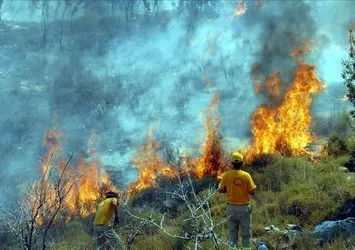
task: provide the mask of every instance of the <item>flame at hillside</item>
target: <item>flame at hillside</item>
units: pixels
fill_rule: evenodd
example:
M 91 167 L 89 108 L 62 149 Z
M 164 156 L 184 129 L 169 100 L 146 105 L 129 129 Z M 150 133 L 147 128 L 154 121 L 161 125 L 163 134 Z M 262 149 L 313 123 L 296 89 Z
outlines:
M 299 62 L 295 74 L 294 79 L 290 86 L 289 90 L 286 92 L 280 105 L 275 107 L 263 105 L 258 108 L 253 114 L 251 123 L 253 138 L 253 143 L 246 153 L 246 161 L 249 162 L 253 160 L 255 156 L 262 154 L 300 155 L 306 154 L 305 147 L 314 139 L 309 130 L 312 121 L 310 113 L 310 108 L 313 94 L 319 93 L 322 89 L 323 85 L 317 77 L 315 71 L 315 67 Z
M 131 163 L 138 169 L 138 176 L 136 182 L 132 183 L 129 187 L 128 191 L 128 195 L 131 196 L 135 193 L 152 186 L 155 186 L 158 179 L 161 176 L 172 178 L 177 176 L 177 169 L 171 166 L 167 165 L 159 155 L 160 144 L 156 141 L 154 137 L 152 132 L 149 132 L 144 143 L 138 148 Z
M 96 202 L 102 195 L 105 190 L 114 188 L 112 183 L 106 173 L 100 171 L 100 165 L 92 145 L 95 138 L 94 134 L 90 137 L 89 144 L 89 148 L 88 152 L 92 154 L 92 158 L 87 161 L 81 158 L 74 167 L 68 166 L 69 162 L 63 159 L 60 152 L 61 150 L 61 145 L 60 141 L 62 134 L 59 130 L 49 130 L 45 133 L 44 143 L 48 148 L 48 152 L 42 157 L 41 176 L 42 184 L 48 194 L 48 199 L 54 199 L 48 203 L 56 203 L 56 193 L 53 177 L 49 176 L 54 172 L 62 172 L 65 168 L 65 181 L 72 184 L 65 188 L 64 192 L 69 192 L 63 203 L 63 207 L 69 215 L 77 215 L 86 216 L 94 212 L 96 208 Z
M 202 154 L 195 164 L 196 166 L 193 172 L 198 178 L 208 175 L 220 175 L 223 171 L 223 163 L 222 159 L 223 155 L 222 144 L 222 139 L 220 133 L 220 121 L 218 113 L 219 95 L 215 94 L 211 99 L 208 108 L 205 113 L 206 113 L 206 119 L 205 123 L 206 131 L 206 140 L 202 147 Z

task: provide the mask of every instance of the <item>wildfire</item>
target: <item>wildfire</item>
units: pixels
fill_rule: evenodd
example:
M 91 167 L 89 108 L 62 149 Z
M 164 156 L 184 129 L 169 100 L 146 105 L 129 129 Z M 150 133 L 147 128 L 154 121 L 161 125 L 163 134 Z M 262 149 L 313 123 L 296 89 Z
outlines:
M 303 40 L 305 41 L 302 41 L 296 46 L 291 50 L 290 56 L 294 59 L 298 60 L 303 56 L 308 53 L 311 52 L 311 41 Z
M 270 75 L 265 77 L 265 89 L 271 98 L 276 98 L 280 97 L 281 92 L 280 88 L 281 88 L 282 81 L 280 77 L 280 73 L 276 72 L 275 72 Z
M 235 16 L 241 16 L 245 14 L 247 10 L 247 5 L 245 0 L 238 0 L 237 6 L 236 7 L 234 13 Z
M 93 144 L 96 135 L 94 133 L 90 136 L 88 153 L 90 153 L 91 159 L 86 161 L 84 159 L 80 159 L 74 167 L 67 167 L 68 161 L 62 158 L 60 151 L 62 146 L 60 140 L 63 134 L 58 130 L 49 130 L 45 133 L 44 144 L 47 146 L 48 150 L 42 158 L 41 175 L 41 180 L 34 185 L 43 185 L 39 188 L 45 189 L 48 199 L 53 199 L 48 203 L 52 203 L 56 202 L 56 192 L 54 183 L 50 176 L 53 171 L 62 171 L 66 167 L 65 181 L 72 184 L 64 187 L 64 192 L 69 192 L 63 203 L 63 207 L 70 217 L 76 215 L 86 216 L 94 212 L 96 208 L 96 202 L 102 195 L 105 190 L 114 188 L 110 179 L 106 173 L 100 170 L 101 168 L 94 149 Z
M 212 175 L 216 174 L 218 175 L 222 173 L 223 169 L 222 156 L 223 156 L 222 145 L 222 139 L 220 133 L 220 120 L 218 114 L 219 95 L 215 94 L 211 99 L 207 110 L 206 111 L 206 118 L 205 125 L 207 133 L 205 142 L 202 146 L 202 153 L 201 157 L 197 160 L 195 164 L 196 166 L 193 172 L 198 178 L 200 178 L 206 175 Z
M 285 94 L 280 105 L 274 107 L 263 105 L 258 108 L 253 114 L 251 123 L 253 138 L 253 143 L 246 153 L 246 159 L 249 163 L 255 156 L 266 153 L 286 155 L 302 155 L 306 153 L 305 148 L 307 144 L 311 142 L 314 138 L 309 131 L 311 123 L 310 107 L 312 99 L 312 94 L 317 94 L 322 90 L 323 86 L 317 77 L 315 71 L 315 67 L 299 61 L 295 74 L 294 79 L 290 86 L 289 90 Z
M 171 166 L 167 165 L 159 155 L 158 152 L 160 148 L 160 144 L 155 140 L 152 130 L 147 135 L 145 142 L 140 146 L 136 152 L 132 161 L 133 166 L 138 169 L 138 176 L 136 182 L 132 183 L 129 187 L 128 192 L 128 196 L 131 196 L 135 193 L 152 186 L 156 185 L 156 182 L 160 176 L 172 178 L 177 176 L 177 169 Z

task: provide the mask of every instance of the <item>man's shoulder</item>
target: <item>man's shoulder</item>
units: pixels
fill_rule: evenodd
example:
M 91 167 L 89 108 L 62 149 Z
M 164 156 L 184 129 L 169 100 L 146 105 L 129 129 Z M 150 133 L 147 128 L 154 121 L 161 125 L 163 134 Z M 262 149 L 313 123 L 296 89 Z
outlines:
M 235 171 L 236 170 L 227 170 L 223 175 L 223 177 L 227 177 L 233 175 Z
M 244 176 L 248 177 L 246 178 L 251 178 L 251 177 L 250 173 L 242 170 L 241 169 L 240 174 L 242 174 Z

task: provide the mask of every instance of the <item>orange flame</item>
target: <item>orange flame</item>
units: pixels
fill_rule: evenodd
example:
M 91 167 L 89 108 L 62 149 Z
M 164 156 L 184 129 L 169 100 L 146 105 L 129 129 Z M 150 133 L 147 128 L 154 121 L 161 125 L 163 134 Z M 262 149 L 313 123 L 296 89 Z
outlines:
M 80 159 L 74 168 L 70 167 L 66 169 L 66 178 L 71 178 L 74 183 L 76 176 L 81 176 L 72 187 L 65 187 L 69 192 L 64 202 L 63 206 L 67 213 L 69 218 L 75 215 L 87 216 L 95 211 L 97 201 L 105 190 L 110 189 L 115 189 L 109 177 L 105 172 L 100 173 L 100 165 L 96 155 L 96 152 L 93 146 L 96 134 L 92 133 L 89 140 L 89 148 L 88 152 L 91 156 L 91 160 L 87 161 Z M 60 153 L 62 145 L 60 139 L 63 134 L 58 130 L 48 130 L 45 134 L 44 143 L 48 148 L 48 150 L 42 158 L 41 178 L 45 178 L 45 182 L 37 182 L 33 185 L 44 185 L 43 187 L 49 195 L 47 196 L 52 200 L 48 202 L 50 203 L 56 202 L 55 186 L 50 178 L 49 173 L 53 169 L 63 170 L 67 162 L 62 158 Z M 58 162 L 56 158 L 59 158 Z
M 303 155 L 307 153 L 305 149 L 308 143 L 312 142 L 314 138 L 309 131 L 311 123 L 310 107 L 312 99 L 312 94 L 318 93 L 322 90 L 323 86 L 317 77 L 315 71 L 315 67 L 299 61 L 293 81 L 290 88 L 285 94 L 282 102 L 279 106 L 273 107 L 262 105 L 254 112 L 251 123 L 253 136 L 253 143 L 246 153 L 246 161 L 251 162 L 255 156 L 268 153 L 286 155 Z
M 256 64 L 255 63 L 252 67 L 252 69 L 251 73 L 254 86 L 256 94 L 257 93 L 261 93 L 259 92 L 263 91 L 263 87 L 260 81 L 259 80 L 259 74 L 260 66 Z
M 308 53 L 311 52 L 311 45 L 312 41 L 309 41 L 305 40 L 303 41 L 302 41 L 296 46 L 292 48 L 290 55 L 292 58 L 298 60 L 303 56 Z
M 177 170 L 173 167 L 166 165 L 158 153 L 159 148 L 160 150 L 160 144 L 155 140 L 152 130 L 147 135 L 145 142 L 139 147 L 134 156 L 132 163 L 138 170 L 138 176 L 136 182 L 132 183 L 129 187 L 128 192 L 128 196 L 132 196 L 134 194 L 142 190 L 155 185 L 157 180 L 159 176 L 163 176 L 172 178 L 177 176 Z
M 206 142 L 202 146 L 202 154 L 200 158 L 196 161 L 194 173 L 198 178 L 208 175 L 218 175 L 223 172 L 223 168 L 222 157 L 223 154 L 222 149 L 222 139 L 220 133 L 220 120 L 218 114 L 219 95 L 215 94 L 211 99 L 207 110 L 206 111 L 206 118 L 205 125 L 207 132 L 206 138 Z
M 280 73 L 279 72 L 275 72 L 270 75 L 265 77 L 265 89 L 271 98 L 277 98 L 280 96 L 281 92 L 280 88 L 282 83 L 282 81 L 280 77 Z

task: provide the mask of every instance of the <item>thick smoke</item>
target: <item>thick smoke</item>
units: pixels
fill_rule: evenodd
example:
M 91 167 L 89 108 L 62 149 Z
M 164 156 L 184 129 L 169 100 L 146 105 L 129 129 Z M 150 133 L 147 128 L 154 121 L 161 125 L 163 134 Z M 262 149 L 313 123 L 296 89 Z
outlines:
M 0 162 L 1 184 L 15 180 L 20 183 L 32 177 L 37 173 L 40 157 L 46 149 L 41 145 L 45 129 L 55 126 L 64 131 L 64 153 L 75 152 L 77 157 L 85 157 L 88 137 L 94 129 L 98 136 L 97 149 L 106 168 L 120 170 L 116 181 L 123 182 L 134 180 L 135 174 L 130 165 L 132 154 L 143 139 L 148 129 L 152 128 L 158 139 L 168 146 L 184 150 L 189 147 L 194 153 L 198 153 L 198 146 L 204 139 L 204 116 L 201 111 L 205 110 L 212 95 L 218 90 L 220 97 L 220 109 L 222 129 L 225 144 L 234 149 L 242 145 L 248 139 L 250 114 L 262 100 L 255 95 L 250 74 L 253 64 L 259 64 L 262 77 L 274 71 L 282 72 L 284 83 L 291 77 L 294 64 L 289 55 L 292 47 L 303 40 L 321 40 L 322 42 L 309 57 L 310 61 L 318 66 L 321 78 L 327 80 L 329 63 L 333 61 L 333 55 L 325 56 L 320 52 L 324 49 L 328 53 L 345 50 L 346 42 L 340 43 L 352 14 L 349 10 L 353 4 L 345 1 L 330 1 L 326 6 L 321 3 L 296 1 L 264 1 L 262 6 L 257 7 L 253 2 L 247 2 L 248 9 L 245 15 L 240 17 L 234 16 L 235 3 L 231 1 L 221 1 L 208 7 L 194 6 L 194 11 L 188 11 L 188 6 L 173 6 L 172 1 L 161 2 L 159 15 L 142 10 L 130 18 L 129 25 L 125 24 L 125 17 L 119 18 L 117 9 L 114 17 L 110 11 L 102 9 L 99 14 L 90 10 L 75 13 L 72 23 L 70 12 L 64 19 L 64 24 L 60 24 L 62 6 L 54 6 L 50 11 L 47 45 L 45 49 L 41 48 L 41 12 L 23 1 L 4 0 L 2 7 L 2 18 L 5 22 L 0 24 L 0 56 L 1 102 L 3 109 L 1 117 Z M 341 21 L 338 26 L 329 22 L 339 17 Z M 336 13 L 333 6 L 346 11 Z M 341 79 L 332 76 L 332 81 Z
M 316 26 L 314 18 L 311 13 L 311 5 L 301 1 L 284 1 L 280 6 L 280 2 L 274 1 L 265 2 L 257 12 L 247 14 L 246 19 L 247 26 L 253 27 L 257 26 L 259 30 L 259 36 L 257 42 L 260 46 L 260 49 L 254 51 L 255 59 L 253 67 L 251 71 L 264 86 L 265 82 L 265 78 L 275 72 L 280 72 L 281 81 L 285 84 L 290 82 L 293 76 L 296 63 L 294 58 L 290 56 L 292 51 L 296 46 L 302 46 L 302 43 L 312 43 L 316 38 Z M 280 86 L 284 91 L 287 88 Z M 271 102 L 275 100 L 269 99 Z

